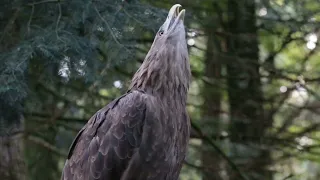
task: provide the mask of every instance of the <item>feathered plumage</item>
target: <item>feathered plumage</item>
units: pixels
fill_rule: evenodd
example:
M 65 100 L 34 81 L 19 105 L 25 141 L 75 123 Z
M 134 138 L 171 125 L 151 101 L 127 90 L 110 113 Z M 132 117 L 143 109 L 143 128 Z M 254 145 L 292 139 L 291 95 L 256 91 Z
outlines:
M 190 68 L 185 37 L 185 31 L 183 23 L 184 11 L 179 12 L 180 5 L 174 5 L 170 10 L 166 22 L 161 26 L 152 46 L 143 63 L 133 78 L 131 85 L 127 93 L 113 101 L 96 113 L 80 131 L 71 146 L 67 160 L 62 175 L 62 180 L 174 180 L 178 179 L 182 164 L 186 153 L 189 136 L 190 123 L 186 110 L 186 101 L 190 78 Z

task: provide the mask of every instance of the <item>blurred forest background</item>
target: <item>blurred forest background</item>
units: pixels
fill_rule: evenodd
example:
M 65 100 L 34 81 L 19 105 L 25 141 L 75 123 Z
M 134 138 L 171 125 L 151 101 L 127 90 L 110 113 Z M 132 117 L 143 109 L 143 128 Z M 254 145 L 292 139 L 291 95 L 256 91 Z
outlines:
M 113 99 L 125 92 L 132 76 L 139 67 L 151 45 L 156 32 L 164 21 L 170 7 L 179 2 L 186 10 L 187 39 L 193 78 L 189 93 L 188 109 L 192 122 L 192 131 L 188 154 L 180 178 L 182 180 L 315 180 L 320 179 L 320 111 L 320 53 L 318 43 L 320 32 L 320 0 L 312 0 L 156 0 L 1 0 L 0 5 L 0 174 L 1 180 L 59 180 L 69 146 L 78 131 L 94 113 Z

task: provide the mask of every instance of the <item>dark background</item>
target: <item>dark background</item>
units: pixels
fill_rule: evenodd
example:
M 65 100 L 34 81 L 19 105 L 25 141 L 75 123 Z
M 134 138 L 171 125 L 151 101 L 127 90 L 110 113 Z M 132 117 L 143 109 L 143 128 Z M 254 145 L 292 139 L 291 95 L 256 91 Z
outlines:
M 170 7 L 179 2 L 186 10 L 185 22 L 188 33 L 188 43 L 193 79 L 189 92 L 188 109 L 192 122 L 192 132 L 187 159 L 181 173 L 181 180 L 233 180 L 246 179 L 269 180 L 315 180 L 320 178 L 320 98 L 319 87 L 320 77 L 318 39 L 320 24 L 320 0 L 187 0 L 183 1 L 119 0 L 1 0 L 0 5 L 0 174 L 1 180 L 59 180 L 68 149 L 77 132 L 94 113 L 113 99 L 125 92 L 133 74 L 139 67 L 151 45 L 156 32 L 164 21 Z

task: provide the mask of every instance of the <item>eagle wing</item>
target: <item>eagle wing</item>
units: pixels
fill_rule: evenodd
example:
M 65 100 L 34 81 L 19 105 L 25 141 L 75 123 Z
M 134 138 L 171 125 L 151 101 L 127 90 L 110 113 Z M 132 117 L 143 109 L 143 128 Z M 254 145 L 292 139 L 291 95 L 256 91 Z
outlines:
M 124 180 L 135 179 L 148 179 L 156 174 L 147 174 L 147 169 L 153 168 L 154 170 L 158 168 L 156 163 L 151 167 L 147 167 L 151 159 L 164 158 L 165 151 L 161 147 L 161 143 L 154 139 L 159 138 L 159 131 L 152 127 L 156 126 L 161 129 L 162 126 L 154 120 L 158 111 L 152 107 L 156 105 L 151 96 L 139 91 L 134 91 L 124 95 L 110 103 L 92 116 L 88 122 L 80 131 L 71 146 L 68 157 L 62 175 L 62 180 L 113 180 L 120 179 Z

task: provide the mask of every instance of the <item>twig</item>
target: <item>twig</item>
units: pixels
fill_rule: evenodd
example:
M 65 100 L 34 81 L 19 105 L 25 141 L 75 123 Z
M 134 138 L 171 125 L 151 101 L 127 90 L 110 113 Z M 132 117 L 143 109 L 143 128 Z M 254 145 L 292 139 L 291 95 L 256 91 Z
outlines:
M 99 17 L 105 24 L 114 40 L 118 45 L 123 46 L 118 40 L 114 34 L 107 21 L 103 18 L 95 5 L 93 5 L 95 10 L 97 13 Z
M 131 15 L 123 8 L 123 12 L 130 18 L 131 18 L 139 24 L 143 26 L 147 26 L 145 24 Z
M 57 116 L 57 119 L 62 121 L 69 122 L 84 124 L 89 120 L 87 119 L 74 118 L 70 117 L 63 117 L 59 116 L 58 118 Z M 48 114 L 39 113 L 35 112 L 30 112 L 32 113 L 25 112 L 24 115 L 27 116 L 33 116 L 35 117 L 48 118 L 52 116 Z
M 56 29 L 55 30 L 57 38 L 58 39 L 61 41 L 62 41 L 58 34 L 58 28 L 62 14 L 61 5 L 62 4 L 58 3 L 59 13 L 56 24 Z
M 60 2 L 64 0 L 42 0 L 44 1 L 35 2 L 27 4 L 28 6 L 32 6 L 46 3 L 51 3 Z
M 14 23 L 17 18 L 19 13 L 21 9 L 22 8 L 17 8 L 15 12 L 11 18 L 10 17 L 9 21 L 5 27 L 3 33 L 2 31 L 2 35 L 0 39 L 0 44 L 4 38 L 5 37 L 7 32 L 9 31 L 11 27 Z
M 34 12 L 34 5 L 32 5 L 32 9 L 31 14 L 29 18 L 27 26 L 28 28 L 28 35 L 30 32 L 30 27 L 33 16 Z
M 191 121 L 191 124 L 194 130 L 198 133 L 201 138 L 213 147 L 216 151 L 217 152 L 226 160 L 233 170 L 237 172 L 239 174 L 240 178 L 244 180 L 248 180 L 247 176 L 238 168 L 236 164 L 234 164 L 230 158 L 213 142 L 210 138 L 204 135 L 199 127 L 195 123 Z
M 67 153 L 63 151 L 60 151 L 58 148 L 42 139 L 38 137 L 34 136 L 30 136 L 32 135 L 28 136 L 28 140 L 29 140 L 36 144 L 41 145 L 41 146 L 46 148 L 51 151 L 60 156 L 62 156 L 66 157 L 67 155 Z
M 198 170 L 204 171 L 202 170 L 206 169 L 202 166 L 198 166 L 190 163 L 185 160 L 184 163 L 185 164 L 188 166 L 189 166 Z
M 292 174 L 291 174 L 287 176 L 282 180 L 287 180 L 292 178 L 293 177 L 295 176 Z

